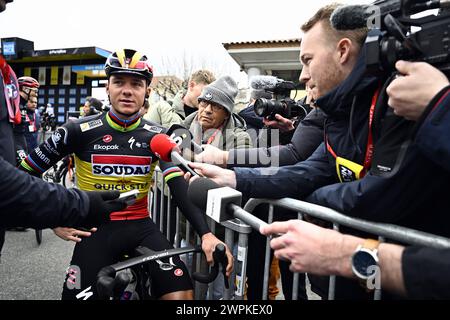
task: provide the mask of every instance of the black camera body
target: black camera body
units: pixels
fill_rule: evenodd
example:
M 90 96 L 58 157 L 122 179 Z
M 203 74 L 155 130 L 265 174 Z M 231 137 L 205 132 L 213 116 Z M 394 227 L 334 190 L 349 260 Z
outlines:
M 275 120 L 275 115 L 278 114 L 285 118 L 291 119 L 294 118 L 301 120 L 305 117 L 311 109 L 310 107 L 292 99 L 290 97 L 291 90 L 296 89 L 295 84 L 291 81 L 286 81 L 272 77 L 266 76 L 267 85 L 263 80 L 257 84 L 259 90 L 260 88 L 274 95 L 274 99 L 258 98 L 254 104 L 254 111 L 256 115 L 267 118 L 269 120 Z
M 429 15 L 421 18 L 411 19 L 410 15 L 430 9 L 439 8 L 444 5 L 448 6 L 447 2 L 436 0 L 431 1 L 419 0 L 380 0 L 373 3 L 379 10 L 379 16 L 374 18 L 381 22 L 380 29 L 371 30 L 366 39 L 368 73 L 376 75 L 387 72 L 391 73 L 395 71 L 395 64 L 398 60 L 421 61 L 427 62 L 449 75 L 450 71 L 450 12 L 441 9 L 438 15 Z M 420 27 L 419 31 L 412 33 L 412 27 Z
M 299 101 L 294 101 L 293 99 L 287 98 L 279 100 L 271 100 L 263 98 L 255 100 L 254 109 L 255 112 L 258 116 L 265 117 L 269 120 L 275 120 L 275 115 L 278 114 L 285 118 L 291 119 L 293 118 L 297 118 L 301 121 L 307 115 L 310 110 L 310 107 L 306 105 L 302 105 Z

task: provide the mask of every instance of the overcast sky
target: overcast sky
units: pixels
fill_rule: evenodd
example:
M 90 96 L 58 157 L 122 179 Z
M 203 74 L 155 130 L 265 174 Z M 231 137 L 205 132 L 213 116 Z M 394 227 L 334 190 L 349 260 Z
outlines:
M 154 63 L 156 72 L 162 56 L 170 57 L 171 61 L 184 55 L 192 55 L 200 60 L 213 60 L 227 66 L 227 70 L 235 76 L 239 73 L 239 68 L 222 47 L 221 43 L 245 41 L 290 39 L 301 37 L 299 26 L 320 7 L 332 1 L 326 0 L 303 1 L 297 0 L 170 0 L 149 1 L 133 0 L 14 0 L 0 16 L 0 38 L 16 36 L 34 41 L 35 50 L 62 48 L 94 46 L 109 50 L 120 48 L 133 48 L 145 52 Z M 348 0 L 340 2 L 349 3 L 368 3 L 368 0 Z

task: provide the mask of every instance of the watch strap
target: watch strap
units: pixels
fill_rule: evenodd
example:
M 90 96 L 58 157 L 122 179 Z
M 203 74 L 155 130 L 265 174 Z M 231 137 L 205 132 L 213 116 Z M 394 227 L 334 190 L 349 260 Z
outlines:
M 372 239 L 366 239 L 362 245 L 362 248 L 364 248 L 372 251 L 377 249 L 380 243 L 380 241 Z

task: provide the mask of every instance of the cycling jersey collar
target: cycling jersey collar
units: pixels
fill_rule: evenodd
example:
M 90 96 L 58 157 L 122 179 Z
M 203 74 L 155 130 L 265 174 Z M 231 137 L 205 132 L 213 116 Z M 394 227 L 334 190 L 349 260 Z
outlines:
M 118 130 L 119 131 L 129 131 L 133 130 L 138 127 L 141 121 L 141 119 L 138 111 L 135 116 L 130 119 L 124 120 L 126 119 L 122 119 L 116 114 L 111 110 L 107 113 L 106 117 L 108 124 L 114 129 Z

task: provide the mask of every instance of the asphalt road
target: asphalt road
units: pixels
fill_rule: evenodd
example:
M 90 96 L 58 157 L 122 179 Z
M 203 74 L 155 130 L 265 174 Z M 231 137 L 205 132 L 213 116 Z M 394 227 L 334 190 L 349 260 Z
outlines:
M 0 300 L 59 300 L 61 295 L 66 268 L 68 267 L 74 246 L 74 242 L 67 242 L 55 236 L 52 231 L 48 229 L 43 231 L 43 239 L 42 244 L 38 247 L 35 237 L 35 233 L 33 229 L 29 229 L 25 232 L 7 231 L 0 264 Z

